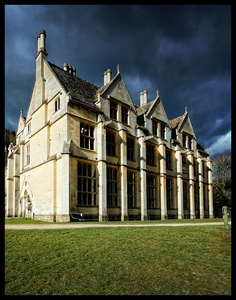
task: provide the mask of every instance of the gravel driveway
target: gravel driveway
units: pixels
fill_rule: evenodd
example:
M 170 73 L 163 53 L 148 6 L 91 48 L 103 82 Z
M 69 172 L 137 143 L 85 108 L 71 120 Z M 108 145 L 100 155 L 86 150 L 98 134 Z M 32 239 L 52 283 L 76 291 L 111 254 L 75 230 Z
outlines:
M 224 225 L 224 224 L 223 220 L 222 222 L 215 222 L 197 223 L 199 222 L 193 223 L 174 223 L 166 224 L 168 223 L 159 224 L 161 223 L 155 224 L 111 224 L 113 223 L 105 224 L 101 224 L 95 223 L 97 224 L 85 223 L 65 223 L 57 224 L 59 223 L 41 224 L 5 224 L 5 229 L 21 230 L 24 229 L 60 229 L 81 228 L 102 227 L 154 227 L 175 226 L 199 226 L 220 225 Z

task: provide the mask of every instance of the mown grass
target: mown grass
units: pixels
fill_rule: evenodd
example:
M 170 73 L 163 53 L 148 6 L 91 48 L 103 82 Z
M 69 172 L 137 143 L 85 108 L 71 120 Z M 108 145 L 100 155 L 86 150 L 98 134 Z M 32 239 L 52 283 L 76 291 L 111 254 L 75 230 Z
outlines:
M 97 228 L 30 230 L 5 230 L 5 295 L 231 295 L 231 240 L 223 225 L 216 225 L 212 226 L 156 227 L 119 227 Z

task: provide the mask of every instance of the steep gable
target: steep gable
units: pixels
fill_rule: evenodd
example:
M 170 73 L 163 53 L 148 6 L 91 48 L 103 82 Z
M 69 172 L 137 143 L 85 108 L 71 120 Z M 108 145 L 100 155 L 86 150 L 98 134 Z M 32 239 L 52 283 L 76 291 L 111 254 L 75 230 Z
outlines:
M 168 123 L 168 118 L 163 105 L 161 100 L 159 96 L 155 99 L 155 100 L 153 104 L 149 109 L 147 112 L 147 117 L 149 118 L 153 117 L 157 119 L 166 123 Z
M 120 73 L 117 73 L 117 74 L 110 82 L 100 89 L 97 91 L 99 92 L 101 96 L 105 97 L 108 95 L 118 101 L 124 104 L 125 104 L 133 109 L 133 111 L 136 111 L 134 104 L 131 98 L 127 88 L 122 77 Z
M 140 116 L 145 114 L 149 119 L 152 117 L 156 118 L 157 119 L 166 123 L 168 123 L 168 118 L 161 100 L 159 96 L 158 95 L 155 99 L 137 108 L 137 116 Z
M 184 132 L 189 134 L 195 137 L 196 137 L 194 132 L 193 127 L 190 120 L 189 115 L 187 111 L 185 111 L 185 113 L 183 115 L 173 119 L 169 121 L 170 126 L 174 129 L 175 129 L 179 132 Z
M 77 76 L 58 67 L 51 63 L 49 63 L 50 66 L 56 76 L 66 91 L 66 92 L 70 94 L 70 97 L 71 101 L 91 109 L 98 110 L 98 109 L 95 103 L 97 99 L 96 98 L 96 94 L 99 87 Z

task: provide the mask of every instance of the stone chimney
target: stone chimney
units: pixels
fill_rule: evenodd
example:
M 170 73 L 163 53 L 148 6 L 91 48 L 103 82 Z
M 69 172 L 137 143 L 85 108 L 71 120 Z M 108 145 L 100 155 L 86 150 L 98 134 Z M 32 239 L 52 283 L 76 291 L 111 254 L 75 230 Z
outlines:
M 145 90 L 142 92 L 140 92 L 140 106 L 147 104 L 147 100 L 148 102 L 147 97 L 148 92 Z
M 70 73 L 74 75 L 76 75 L 76 68 L 71 66 L 66 63 L 64 63 L 63 66 L 63 70 Z
M 111 73 L 112 73 L 110 69 L 106 69 L 108 70 L 104 72 L 104 85 L 105 85 L 111 81 Z
M 41 50 L 42 51 L 46 53 L 46 34 L 45 30 L 40 30 L 38 37 L 38 54 Z
M 68 64 L 66 63 L 64 63 L 63 66 L 64 71 L 68 71 Z

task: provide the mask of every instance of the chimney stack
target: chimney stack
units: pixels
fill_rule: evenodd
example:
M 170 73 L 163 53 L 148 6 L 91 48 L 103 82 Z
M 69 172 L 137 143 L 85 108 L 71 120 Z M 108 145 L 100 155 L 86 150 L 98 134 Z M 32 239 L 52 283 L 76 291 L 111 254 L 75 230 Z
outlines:
M 111 73 L 112 73 L 110 69 L 106 69 L 108 70 L 104 72 L 104 85 L 105 85 L 111 81 Z
M 145 90 L 142 92 L 140 92 L 140 106 L 147 104 L 147 96 L 148 92 Z
M 76 68 L 71 66 L 66 63 L 64 63 L 63 66 L 63 70 L 67 72 L 72 73 L 74 75 L 76 75 Z
M 38 37 L 38 52 L 42 51 L 46 53 L 46 34 L 45 30 L 40 30 Z

